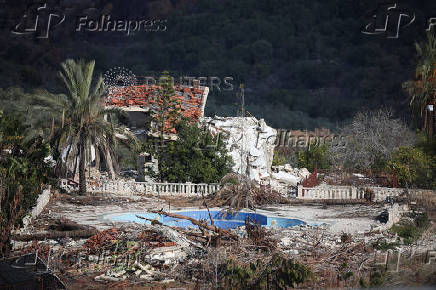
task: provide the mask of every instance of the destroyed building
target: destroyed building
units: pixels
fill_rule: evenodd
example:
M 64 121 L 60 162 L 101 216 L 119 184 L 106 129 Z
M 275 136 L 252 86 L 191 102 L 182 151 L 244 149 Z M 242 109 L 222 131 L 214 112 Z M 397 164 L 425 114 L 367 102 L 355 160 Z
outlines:
M 140 84 L 131 86 L 116 86 L 110 87 L 106 104 L 107 107 L 117 107 L 128 113 L 128 122 L 129 128 L 140 138 L 152 132 L 147 132 L 145 125 L 151 121 L 150 114 L 159 107 L 156 98 L 161 87 L 157 85 Z M 209 91 L 208 87 L 199 86 L 198 82 L 194 82 L 193 86 L 178 85 L 174 86 L 175 95 L 174 96 L 181 105 L 181 110 L 182 116 L 197 121 L 204 116 L 204 111 Z M 170 133 L 176 133 L 174 128 L 167 128 Z
M 274 149 L 278 142 L 278 131 L 267 125 L 263 118 L 258 120 L 254 117 L 204 117 L 204 111 L 209 91 L 208 87 L 199 86 L 199 81 L 194 81 L 193 86 L 175 85 L 174 89 L 175 93 L 174 97 L 180 102 L 182 115 L 198 122 L 210 130 L 212 134 L 221 136 L 227 144 L 227 149 L 234 162 L 233 171 L 246 176 L 262 185 L 274 185 L 278 190 L 291 186 L 295 186 L 309 173 L 295 171 L 283 170 L 275 173 L 271 171 L 274 154 Z M 120 108 L 128 114 L 128 126 L 141 140 L 151 136 L 158 137 L 152 132 L 147 131 L 146 125 L 151 123 L 151 115 L 158 107 L 156 99 L 160 91 L 161 87 L 157 85 L 152 85 L 138 83 L 134 85 L 110 87 L 108 97 L 106 101 L 106 106 Z M 138 158 L 139 180 L 144 181 L 147 174 L 145 168 L 153 167 L 154 172 L 157 172 L 157 163 L 148 153 L 144 152 Z M 168 128 L 167 133 L 163 138 L 175 140 L 177 136 L 174 128 Z

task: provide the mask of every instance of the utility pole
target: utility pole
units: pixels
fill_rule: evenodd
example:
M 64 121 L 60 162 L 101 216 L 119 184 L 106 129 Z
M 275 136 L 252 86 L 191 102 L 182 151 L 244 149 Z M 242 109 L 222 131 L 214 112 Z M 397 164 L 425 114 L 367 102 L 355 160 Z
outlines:
M 242 175 L 246 175 L 248 178 L 249 172 L 249 162 L 248 157 L 245 146 L 245 101 L 244 88 L 244 84 L 241 83 L 240 86 L 241 109 L 241 126 L 242 124 L 241 140 L 242 144 L 241 145 L 240 157 L 241 163 L 240 174 Z M 245 172 L 244 171 L 243 164 L 246 163 Z
M 240 84 L 241 96 L 241 117 L 245 118 L 245 103 L 244 88 L 244 84 L 242 83 Z

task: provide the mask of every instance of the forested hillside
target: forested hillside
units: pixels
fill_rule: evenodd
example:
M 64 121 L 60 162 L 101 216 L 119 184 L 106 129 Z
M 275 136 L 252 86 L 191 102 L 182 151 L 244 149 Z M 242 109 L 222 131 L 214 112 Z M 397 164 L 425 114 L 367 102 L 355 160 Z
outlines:
M 6 1 L 0 38 L 0 98 L 19 102 L 20 96 L 10 94 L 7 89 L 11 87 L 20 87 L 29 92 L 39 87 L 55 88 L 55 76 L 59 63 L 68 57 L 94 59 L 101 74 L 116 65 L 131 69 L 137 76 L 156 75 L 167 69 L 174 76 L 233 77 L 234 91 L 212 90 L 206 107 L 207 115 L 236 115 L 239 101 L 236 96 L 239 82 L 245 83 L 247 110 L 256 117 L 263 118 L 274 127 L 297 129 L 324 127 L 333 128 L 346 121 L 363 108 L 393 107 L 398 115 L 405 118 L 409 116 L 408 106 L 401 84 L 412 77 L 416 66 L 414 42 L 425 39 L 425 22 L 432 12 L 436 13 L 436 1 L 398 1 L 398 5 L 417 15 L 415 22 L 402 30 L 399 39 L 389 39 L 384 35 L 366 35 L 360 32 L 371 19 L 371 12 L 377 8 L 377 1 L 343 0 L 171 0 L 145 1 L 141 0 L 113 1 L 48 1 L 49 5 L 56 5 L 67 15 L 65 23 L 51 30 L 49 39 L 36 39 L 32 36 L 12 35 L 9 29 L 20 20 L 29 1 Z M 97 18 L 102 13 L 120 19 L 167 19 L 165 32 L 140 32 L 127 36 L 121 32 L 76 32 L 77 18 L 84 15 Z

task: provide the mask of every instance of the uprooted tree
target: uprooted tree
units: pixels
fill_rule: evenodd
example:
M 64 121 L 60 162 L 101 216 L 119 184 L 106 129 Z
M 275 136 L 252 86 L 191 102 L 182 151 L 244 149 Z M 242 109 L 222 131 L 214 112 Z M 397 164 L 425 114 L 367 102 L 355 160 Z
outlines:
M 255 181 L 249 179 L 248 177 L 234 173 L 229 173 L 222 179 L 221 184 L 224 186 L 218 191 L 209 197 L 210 199 L 209 203 L 211 206 L 227 208 L 230 210 L 238 210 L 242 208 L 249 208 L 253 209 L 260 205 L 276 203 L 286 203 L 287 199 L 283 197 L 277 192 L 270 189 L 261 188 Z

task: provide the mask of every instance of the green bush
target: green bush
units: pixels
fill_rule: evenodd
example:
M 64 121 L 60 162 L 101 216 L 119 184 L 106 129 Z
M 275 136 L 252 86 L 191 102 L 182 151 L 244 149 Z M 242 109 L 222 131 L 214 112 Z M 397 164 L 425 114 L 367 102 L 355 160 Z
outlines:
M 421 237 L 422 233 L 427 229 L 430 224 L 427 213 L 419 213 L 413 212 L 410 216 L 413 220 L 413 222 L 402 222 L 394 225 L 391 229 L 393 232 L 397 233 L 399 237 L 403 238 L 403 242 L 408 245 L 412 243 Z
M 396 233 L 397 233 L 399 237 L 403 238 L 403 240 L 404 244 L 408 245 L 412 243 L 414 241 L 419 238 L 420 235 L 415 225 L 411 224 L 397 224 L 393 226 L 392 226 L 391 230 Z
M 377 242 L 373 244 L 373 247 L 378 250 L 383 250 L 385 251 L 391 249 L 395 249 L 400 244 L 397 242 L 393 242 L 389 243 L 385 240 L 384 239 L 382 240 Z
M 272 162 L 272 166 L 277 166 L 286 164 L 286 158 L 280 154 L 278 150 L 276 148 L 274 151 L 273 161 Z
M 240 265 L 233 260 L 228 260 L 225 267 L 224 276 L 221 282 L 224 289 L 263 289 L 271 287 L 274 289 L 288 289 L 289 287 L 293 288 L 309 279 L 313 277 L 313 274 L 307 266 L 295 262 L 291 259 L 284 258 L 278 254 L 275 254 L 269 263 L 265 265 L 260 259 L 255 263 L 250 263 L 250 265 Z
M 48 144 L 44 143 L 42 138 L 26 136 L 28 127 L 24 125 L 22 119 L 13 115 L 5 115 L 0 110 L 0 220 L 0 256 L 7 255 L 10 249 L 10 231 L 12 227 L 19 224 L 24 216 L 35 204 L 35 202 L 42 189 L 42 185 L 52 181 L 51 176 L 52 171 L 44 161 L 49 152 Z
M 319 146 L 313 145 L 310 146 L 303 151 L 299 151 L 297 154 L 298 160 L 298 167 L 302 168 L 304 167 L 308 169 L 309 171 L 313 171 L 316 166 L 319 169 L 329 169 L 331 165 L 329 160 L 328 153 L 328 144 L 324 144 Z
M 384 268 L 380 267 L 373 267 L 370 273 L 369 280 L 364 278 L 360 278 L 360 286 L 363 288 L 369 288 L 378 287 L 382 286 L 385 280 L 386 275 L 386 271 Z
M 387 272 L 383 269 L 373 269 L 370 274 L 370 287 L 378 287 L 382 285 L 385 279 L 386 273 Z
M 171 141 L 164 144 L 167 146 L 154 147 L 149 144 L 146 145 L 145 151 L 152 152 L 158 157 L 159 163 L 159 172 L 156 177 L 169 182 L 174 182 L 213 183 L 217 183 L 221 180 L 223 176 L 231 171 L 232 162 L 231 157 L 228 156 L 224 141 L 218 136 L 214 136 L 207 130 L 200 128 L 196 125 L 184 121 L 177 125 L 178 139 L 175 141 Z
M 390 161 L 388 161 L 386 167 L 388 171 L 397 175 L 399 184 L 402 186 L 412 186 L 428 188 L 434 188 L 436 184 L 434 180 L 434 163 L 436 160 L 430 156 L 426 155 L 420 148 L 408 147 L 400 147 L 394 152 Z

